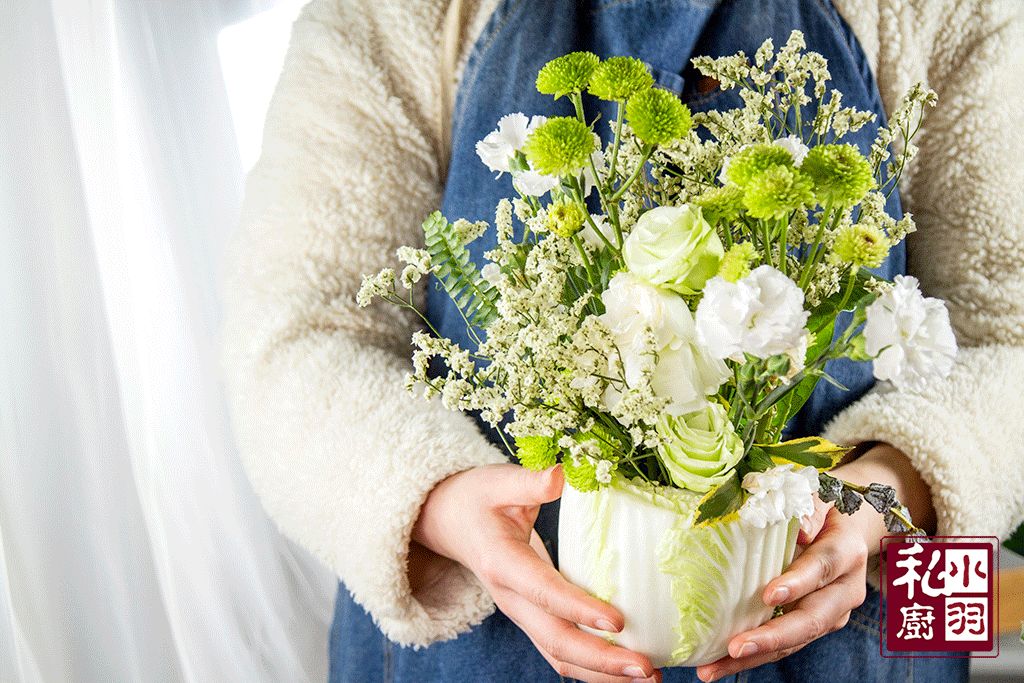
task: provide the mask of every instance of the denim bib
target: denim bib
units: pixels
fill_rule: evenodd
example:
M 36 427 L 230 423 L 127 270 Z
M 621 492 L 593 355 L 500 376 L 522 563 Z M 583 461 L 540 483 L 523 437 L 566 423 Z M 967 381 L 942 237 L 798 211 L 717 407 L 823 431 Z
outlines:
M 492 221 L 498 200 L 515 195 L 508 174 L 497 180 L 476 155 L 475 146 L 506 113 L 554 116 L 574 114 L 566 97 L 556 102 L 535 90 L 536 73 L 549 60 L 572 50 L 589 50 L 603 57 L 630 54 L 649 64 L 657 85 L 678 94 L 693 112 L 737 108 L 743 103 L 734 92 L 701 93 L 690 60 L 697 55 L 724 56 L 742 50 L 750 56 L 768 36 L 780 47 L 795 28 L 804 32 L 808 48 L 827 57 L 834 87 L 843 92 L 845 105 L 876 112 L 878 119 L 845 139 L 867 152 L 885 116 L 869 65 L 854 36 L 830 4 L 822 0 L 502 0 L 472 49 L 454 105 L 451 155 L 442 210 L 447 218 Z M 335 681 L 554 681 L 560 680 L 524 634 L 500 612 L 458 639 L 415 651 L 389 644 L 344 590 L 340 590 L 332 637 L 331 674 Z M 820 640 L 795 655 L 740 676 L 745 680 L 878 680 L 891 675 L 907 678 L 909 660 L 880 660 L 876 593 L 853 616 L 849 628 Z M 828 372 L 850 390 L 843 391 L 823 381 L 786 430 L 789 436 L 816 434 L 831 417 L 860 397 L 874 384 L 870 365 L 842 360 L 829 363 Z M 441 288 L 429 285 L 427 315 L 439 333 L 472 350 L 461 315 Z M 557 503 L 543 507 L 536 528 L 556 560 Z M 905 270 L 905 251 L 900 244 L 877 272 L 889 279 Z M 492 230 L 469 246 L 478 264 L 497 241 Z M 592 99 L 584 103 L 590 116 L 599 111 L 603 123 L 614 119 L 613 104 Z M 692 669 L 666 669 L 665 682 L 697 681 Z M 896 192 L 885 207 L 896 218 L 902 213 Z M 599 122 L 597 131 L 607 143 L 609 125 Z M 941 680 L 960 678 L 946 668 Z

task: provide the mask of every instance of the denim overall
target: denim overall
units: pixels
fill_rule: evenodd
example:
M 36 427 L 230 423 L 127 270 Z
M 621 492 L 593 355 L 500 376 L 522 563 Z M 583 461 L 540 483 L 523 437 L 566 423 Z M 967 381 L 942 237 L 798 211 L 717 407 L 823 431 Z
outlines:
M 844 93 L 844 104 L 876 112 L 879 121 L 846 138 L 866 152 L 885 116 L 870 67 L 852 32 L 827 0 L 502 0 L 472 49 L 456 100 L 452 124 L 451 160 L 442 210 L 449 219 L 492 220 L 497 201 L 515 195 L 508 174 L 496 181 L 473 149 L 505 113 L 572 115 L 571 104 L 538 94 L 533 85 L 537 72 L 549 59 L 573 50 L 589 50 L 601 56 L 632 55 L 649 64 L 658 86 L 676 92 L 693 112 L 742 106 L 733 91 L 700 93 L 690 59 L 699 55 L 724 56 L 742 50 L 750 56 L 768 36 L 781 48 L 793 28 L 804 32 L 809 49 L 822 53 L 828 60 L 834 87 Z M 331 636 L 331 680 L 350 682 L 544 682 L 561 680 L 522 632 L 499 611 L 462 637 L 416 651 L 391 644 L 341 586 Z M 738 675 L 737 681 L 871 681 L 894 680 L 945 681 L 967 680 L 965 659 L 882 659 L 879 654 L 878 593 L 869 589 L 868 597 L 843 630 L 817 640 L 788 658 Z M 829 363 L 828 372 L 850 390 L 845 392 L 824 381 L 786 431 L 790 437 L 818 433 L 831 417 L 864 394 L 874 383 L 869 365 L 842 360 Z M 439 332 L 472 349 L 461 317 L 442 290 L 431 287 L 428 294 L 428 316 Z M 536 527 L 553 558 L 557 558 L 557 505 L 543 507 Z M 600 111 L 599 134 L 607 141 L 614 105 L 589 99 L 586 104 L 589 117 Z M 905 270 L 905 252 L 901 244 L 878 271 L 888 279 Z M 496 241 L 492 231 L 470 245 L 477 263 Z M 666 683 L 697 680 L 693 669 L 664 669 Z M 887 209 L 892 216 L 900 216 L 899 198 L 894 192 Z

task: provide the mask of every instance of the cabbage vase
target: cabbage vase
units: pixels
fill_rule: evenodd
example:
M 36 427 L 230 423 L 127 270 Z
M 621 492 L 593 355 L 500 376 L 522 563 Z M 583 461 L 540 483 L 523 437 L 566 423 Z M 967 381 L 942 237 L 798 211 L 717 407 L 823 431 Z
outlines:
M 799 525 L 796 518 L 758 529 L 736 518 L 695 529 L 690 522 L 701 495 L 684 490 L 650 485 L 618 478 L 598 491 L 583 493 L 566 484 L 562 495 L 559 522 L 559 569 L 568 580 L 616 607 L 625 616 L 625 630 L 615 633 L 580 627 L 618 645 L 647 655 L 655 666 L 697 666 L 718 660 L 727 654 L 727 644 L 733 636 L 762 624 L 772 616 L 774 610 L 761 600 L 766 584 L 781 574 L 793 558 Z

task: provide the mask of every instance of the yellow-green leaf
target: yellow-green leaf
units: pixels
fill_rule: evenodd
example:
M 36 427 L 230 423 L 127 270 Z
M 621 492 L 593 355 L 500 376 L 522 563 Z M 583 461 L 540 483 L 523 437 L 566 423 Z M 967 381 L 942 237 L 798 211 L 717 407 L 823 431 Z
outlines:
M 697 507 L 693 523 L 694 527 L 702 527 L 721 520 L 736 512 L 742 506 L 743 494 L 738 473 L 734 471 L 731 476 L 721 484 L 713 488 L 702 498 Z
M 820 437 L 805 437 L 775 444 L 757 444 L 756 446 L 766 454 L 777 464 L 793 463 L 805 466 L 812 466 L 821 471 L 825 471 L 835 467 L 852 448 L 838 445 Z

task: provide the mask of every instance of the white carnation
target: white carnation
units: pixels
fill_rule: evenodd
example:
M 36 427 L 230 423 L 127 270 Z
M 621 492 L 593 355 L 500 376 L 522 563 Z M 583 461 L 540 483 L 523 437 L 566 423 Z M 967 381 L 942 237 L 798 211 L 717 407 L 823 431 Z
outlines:
M 499 173 L 510 172 L 510 162 L 515 153 L 522 148 L 529 134 L 540 125 L 546 121 L 546 117 L 536 116 L 530 118 L 519 112 L 505 115 L 499 120 L 497 128 L 488 134 L 476 144 L 476 151 L 479 157 L 490 170 Z
M 523 195 L 539 197 L 556 188 L 559 184 L 559 178 L 541 173 L 532 169 L 530 170 L 514 172 L 512 176 L 514 188 Z
M 949 320 L 948 312 L 942 300 L 923 296 L 914 277 L 898 275 L 890 289 L 878 297 L 867 309 L 867 321 L 864 329 L 865 349 L 874 359 L 874 374 L 877 379 L 890 381 L 898 387 L 920 392 L 930 377 L 946 377 L 952 370 L 957 349 L 957 344 Z
M 718 276 L 708 281 L 704 288 L 704 294 L 696 313 L 696 326 L 699 340 L 714 357 L 742 361 L 746 352 L 762 359 L 799 349 L 804 342 L 806 321 L 809 315 L 803 308 L 804 298 L 802 290 L 790 279 L 775 268 L 763 265 L 733 284 Z
M 794 166 L 800 167 L 809 150 L 808 146 L 803 143 L 800 137 L 793 135 L 775 140 L 774 144 L 784 149 L 789 152 L 793 158 Z
M 665 412 L 676 416 L 698 410 L 707 402 L 706 396 L 714 393 L 730 373 L 724 362 L 709 355 L 697 340 L 693 316 L 680 296 L 653 286 L 624 271 L 614 276 L 602 297 L 606 311 L 600 318 L 612 333 L 621 359 L 627 386 L 636 386 L 642 378 L 647 349 L 644 343 L 645 330 L 650 329 L 654 336 L 658 358 L 653 374 L 652 387 L 657 396 L 670 400 Z M 621 397 L 617 389 L 610 385 L 604 399 L 611 410 Z
M 799 467 L 791 463 L 777 466 L 762 472 L 750 472 L 743 477 L 742 486 L 750 494 L 739 510 L 739 516 L 745 523 L 758 528 L 764 528 L 774 523 L 807 516 L 814 512 L 813 494 L 817 492 L 819 487 L 817 470 L 813 467 Z

